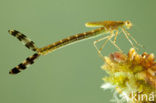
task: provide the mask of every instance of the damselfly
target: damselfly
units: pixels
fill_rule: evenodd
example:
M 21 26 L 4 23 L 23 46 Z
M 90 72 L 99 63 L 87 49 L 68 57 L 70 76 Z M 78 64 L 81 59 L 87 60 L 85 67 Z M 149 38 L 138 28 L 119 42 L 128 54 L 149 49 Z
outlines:
M 23 34 L 18 31 L 14 30 L 9 30 L 9 33 L 17 38 L 22 42 L 23 42 L 26 47 L 34 51 L 35 52 L 32 56 L 28 57 L 25 61 L 21 63 L 17 66 L 10 70 L 12 71 L 8 72 L 11 74 L 16 74 L 20 72 L 22 70 L 26 69 L 27 66 L 34 63 L 34 60 L 40 56 L 41 55 L 45 55 L 53 51 L 72 43 L 74 43 L 77 41 L 84 40 L 88 38 L 95 37 L 104 34 L 109 33 L 109 35 L 104 37 L 97 40 L 93 43 L 95 47 L 98 52 L 98 53 L 101 57 L 103 56 L 101 52 L 101 51 L 109 40 L 119 51 L 123 51 L 117 46 L 116 41 L 116 39 L 118 35 L 119 31 L 120 28 L 121 30 L 128 40 L 132 46 L 133 47 L 135 47 L 132 42 L 129 38 L 130 36 L 134 42 L 138 45 L 141 46 L 137 42 L 130 34 L 126 29 L 129 29 L 132 25 L 133 24 L 129 21 L 103 21 L 101 22 L 90 22 L 86 23 L 86 26 L 89 27 L 99 27 L 99 28 L 86 32 L 73 35 L 58 41 L 47 46 L 40 48 L 37 47 L 33 41 L 32 41 Z M 100 49 L 97 48 L 96 43 L 100 42 L 101 41 L 105 39 L 107 39 L 103 45 L 102 45 Z M 114 40 L 113 41 L 111 40 L 114 36 Z

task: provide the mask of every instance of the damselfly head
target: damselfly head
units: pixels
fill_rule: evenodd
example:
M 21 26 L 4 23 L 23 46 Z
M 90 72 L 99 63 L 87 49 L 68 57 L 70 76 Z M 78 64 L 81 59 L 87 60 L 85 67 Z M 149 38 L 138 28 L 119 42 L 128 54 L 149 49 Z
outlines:
M 125 21 L 124 23 L 127 29 L 130 29 L 132 27 L 132 23 L 129 21 Z

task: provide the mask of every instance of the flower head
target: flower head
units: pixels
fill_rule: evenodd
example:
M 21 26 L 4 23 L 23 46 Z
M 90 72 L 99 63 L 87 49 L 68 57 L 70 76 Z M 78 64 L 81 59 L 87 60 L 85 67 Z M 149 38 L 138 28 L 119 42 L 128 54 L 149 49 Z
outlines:
M 156 103 L 156 63 L 154 59 L 154 54 L 148 54 L 145 52 L 141 55 L 139 55 L 132 47 L 128 53 L 127 55 L 119 52 L 112 53 L 109 57 L 104 57 L 105 61 L 105 63 L 102 67 L 102 69 L 106 71 L 108 75 L 108 76 L 103 78 L 103 79 L 105 82 L 105 83 L 102 87 L 106 89 L 108 84 L 113 85 L 110 87 L 113 87 L 115 89 L 116 93 L 120 94 L 121 100 L 125 100 L 129 102 L 136 103 L 152 103 Z

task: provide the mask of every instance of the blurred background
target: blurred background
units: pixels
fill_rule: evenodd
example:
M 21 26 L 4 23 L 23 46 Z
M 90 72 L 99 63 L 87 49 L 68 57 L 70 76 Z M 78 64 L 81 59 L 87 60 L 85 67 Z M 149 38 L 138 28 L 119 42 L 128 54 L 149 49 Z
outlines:
M 8 29 L 14 29 L 23 33 L 33 40 L 39 48 L 74 34 L 88 31 L 95 28 L 86 28 L 84 24 L 90 21 L 120 20 L 122 21 L 129 20 L 133 23 L 133 27 L 129 31 L 135 38 L 138 42 L 144 45 L 146 49 L 140 49 L 139 54 L 145 51 L 149 53 L 156 53 L 155 41 L 156 35 L 155 26 L 156 22 L 155 5 L 156 1 L 150 1 L 142 0 L 144 1 L 124 0 L 0 0 L 0 63 L 1 68 L 0 77 L 0 103 L 109 103 L 112 98 L 113 92 L 109 90 L 104 90 L 99 87 L 104 83 L 102 79 L 107 74 L 100 68 L 104 63 L 99 57 L 93 45 L 93 41 L 99 39 L 98 37 L 73 44 L 65 47 L 47 55 L 41 57 L 32 65 L 26 70 L 17 75 L 9 75 L 8 71 L 23 61 L 26 57 L 30 56 L 34 53 L 24 46 L 15 38 L 8 34 Z M 120 33 L 117 39 L 117 43 L 124 52 L 127 53 L 131 46 L 126 38 Z M 111 44 L 109 42 L 103 50 L 103 55 L 107 56 L 111 53 L 118 50 Z

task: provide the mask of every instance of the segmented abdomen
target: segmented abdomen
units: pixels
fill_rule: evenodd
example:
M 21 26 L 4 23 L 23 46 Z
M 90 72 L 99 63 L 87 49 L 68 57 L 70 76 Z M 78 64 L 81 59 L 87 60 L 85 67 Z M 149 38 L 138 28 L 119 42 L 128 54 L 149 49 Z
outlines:
M 8 32 L 13 36 L 17 38 L 19 40 L 28 48 L 34 51 L 38 50 L 37 49 L 37 48 L 34 43 L 33 41 L 32 41 L 27 37 L 23 34 L 18 31 L 14 30 L 9 30 Z
M 29 65 L 33 64 L 35 59 L 36 59 L 41 55 L 37 53 L 36 53 L 31 56 L 27 58 L 26 59 L 26 60 L 18 65 L 12 69 L 10 70 L 9 74 L 16 74 L 20 72 L 21 70 L 25 70 Z
M 103 27 L 90 31 L 74 35 L 67 38 L 65 38 L 61 40 L 49 45 L 42 48 L 40 48 L 36 51 L 39 53 L 43 55 L 45 55 L 52 51 L 57 49 L 58 48 L 62 47 L 68 44 L 70 44 L 83 39 L 94 37 L 99 34 L 104 33 L 106 33 L 107 32 L 104 27 Z

